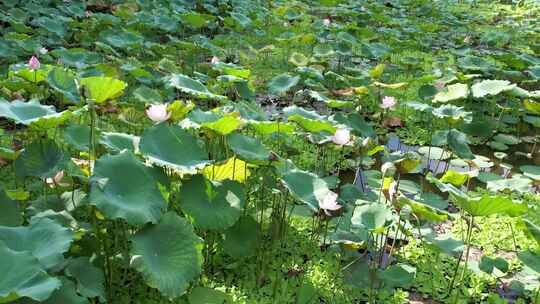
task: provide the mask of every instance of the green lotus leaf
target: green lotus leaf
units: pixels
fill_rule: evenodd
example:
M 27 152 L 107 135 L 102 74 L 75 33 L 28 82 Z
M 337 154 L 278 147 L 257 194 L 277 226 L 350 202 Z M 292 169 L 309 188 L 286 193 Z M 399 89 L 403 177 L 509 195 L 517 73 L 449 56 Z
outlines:
M 132 92 L 135 99 L 146 104 L 158 103 L 162 103 L 163 102 L 163 98 L 157 90 L 149 88 L 150 87 L 144 86 L 140 86 Z
M 26 251 L 30 253 L 39 260 L 40 264 L 45 268 L 49 269 L 59 264 L 64 261 L 63 253 L 68 250 L 74 238 L 74 234 L 70 229 L 63 227 L 52 219 L 45 218 L 32 219 L 29 226 L 5 227 L 0 225 L 0 242 L 2 242 L 12 250 L 21 252 Z
M 517 255 L 518 259 L 524 264 L 524 266 L 530 269 L 538 274 L 540 274 L 540 255 L 537 253 L 530 251 L 522 251 L 524 252 L 519 252 Z
M 0 226 L 6 226 L 10 227 L 17 226 L 21 225 L 23 221 L 23 214 L 21 208 L 17 202 L 8 197 L 5 191 L 0 187 L 0 210 L 3 210 L 0 214 Z
M 511 198 L 499 195 L 495 195 L 483 194 L 485 195 L 474 197 L 469 197 L 468 199 L 464 199 L 457 197 L 454 198 L 455 203 L 469 214 L 473 216 L 488 216 L 496 214 L 505 214 L 511 216 L 517 216 L 522 215 L 527 212 L 528 208 L 526 204 L 518 203 L 513 202 Z
M 433 102 L 439 102 L 444 103 L 455 100 L 467 98 L 469 94 L 469 90 L 467 85 L 465 84 L 458 83 L 450 85 L 449 85 L 444 89 L 436 94 L 434 97 Z
M 383 270 L 379 270 L 379 277 L 385 286 L 392 289 L 398 287 L 402 288 L 406 288 L 410 287 L 413 283 L 415 279 L 416 275 L 416 268 L 409 265 L 403 264 L 396 264 L 389 267 Z
M 136 153 L 138 150 L 138 146 L 140 138 L 131 134 L 110 132 L 105 132 L 100 135 L 99 143 L 105 146 L 109 152 L 118 153 L 124 150 L 127 150 Z
M 318 92 L 314 91 L 308 91 L 310 97 L 318 101 L 325 103 L 328 107 L 332 108 L 349 107 L 353 107 L 355 102 L 351 101 L 344 101 L 332 99 L 325 96 Z
M 251 75 L 251 71 L 248 69 L 246 69 L 231 63 L 226 63 L 220 62 L 218 63 L 213 65 L 213 69 L 220 71 L 228 75 L 229 75 L 244 79 L 248 79 Z
M 54 89 L 62 94 L 71 102 L 77 104 L 81 102 L 81 97 L 79 91 L 77 87 L 75 75 L 71 72 L 69 70 L 58 67 L 56 67 L 48 74 L 47 79 L 48 84 Z
M 58 279 L 50 277 L 43 269 L 36 257 L 27 251 L 15 251 L 6 246 L 7 245 L 0 241 L 0 272 L 4 274 L 0 283 L 0 303 L 11 303 L 15 300 L 22 297 L 27 297 L 39 301 L 43 301 L 50 297 L 53 292 L 61 287 L 61 283 Z
M 317 211 L 320 205 L 323 201 L 330 191 L 326 182 L 315 174 L 297 169 L 293 169 L 285 172 L 281 178 L 284 184 L 293 196 L 300 201 L 308 205 L 312 210 Z
M 144 37 L 139 33 L 134 31 L 130 31 L 115 29 L 108 29 L 99 33 L 99 39 L 104 42 L 112 46 L 119 48 L 123 48 L 134 47 L 140 45 L 144 41 Z
M 463 174 L 453 170 L 449 169 L 445 173 L 440 179 L 441 182 L 448 183 L 458 187 L 464 184 L 469 178 L 468 174 Z
M 438 159 L 445 160 L 449 158 L 450 158 L 451 154 L 450 152 L 438 147 L 432 147 L 426 146 L 424 147 L 420 147 L 417 152 L 423 156 L 427 158 L 429 156 L 430 159 Z
M 359 114 L 354 112 L 349 114 L 337 113 L 333 116 L 333 120 L 350 128 L 353 132 L 359 136 L 366 137 L 372 137 L 376 135 L 376 134 L 372 126 L 366 122 L 364 118 Z
M 268 91 L 272 94 L 276 95 L 280 95 L 288 91 L 298 84 L 300 77 L 298 76 L 292 76 L 286 73 L 273 77 L 268 84 Z
M 533 125 L 534 127 L 539 128 L 540 128 L 540 117 L 536 116 L 529 115 L 525 115 L 523 118 L 524 121 L 529 123 Z
M 99 297 L 101 301 L 105 301 L 105 278 L 102 270 L 96 266 L 92 265 L 88 257 L 78 257 L 70 261 L 65 271 L 66 275 L 74 278 L 77 283 L 77 291 L 86 298 L 92 298 Z
M 380 203 L 372 203 L 357 207 L 354 211 L 351 221 L 352 225 L 371 231 L 380 232 L 384 229 L 386 223 L 390 218 L 392 214 L 391 210 L 384 205 Z
M 179 196 L 181 209 L 192 219 L 196 227 L 207 230 L 222 230 L 233 226 L 242 214 L 245 203 L 245 194 L 242 185 L 238 182 L 230 180 L 218 181 L 211 181 L 207 179 L 202 175 L 194 175 L 191 179 L 183 183 Z
M 521 166 L 520 169 L 524 174 L 524 175 L 537 181 L 540 181 L 540 166 L 528 165 L 523 165 L 525 166 Z
M 175 298 L 184 294 L 190 283 L 200 275 L 203 259 L 202 252 L 204 242 L 194 233 L 193 228 L 188 221 L 171 212 L 165 214 L 157 225 L 150 225 L 137 232 L 131 239 L 132 244 L 131 255 L 131 264 L 137 271 L 141 272 L 146 282 L 150 287 L 157 288 L 161 293 L 170 298 Z
M 123 81 L 109 77 L 99 76 L 95 76 L 91 77 L 83 78 L 80 81 L 81 85 L 85 87 L 89 94 L 88 98 L 92 99 L 98 104 L 104 103 L 106 101 L 115 99 L 119 97 L 123 94 L 124 89 L 127 87 L 127 83 Z
M 236 130 L 242 125 L 241 119 L 235 116 L 231 115 L 226 115 L 216 120 L 217 121 L 202 123 L 201 126 L 211 130 L 221 135 L 227 135 Z
M 214 16 L 206 14 L 202 14 L 195 12 L 190 12 L 182 14 L 182 21 L 187 23 L 192 27 L 197 29 L 202 27 L 206 25 L 210 22 L 214 20 L 215 18 Z
M 166 203 L 157 185 L 157 181 L 151 168 L 146 167 L 130 152 L 124 152 L 117 155 L 105 155 L 96 161 L 94 173 L 90 178 L 91 188 L 89 201 L 100 209 L 106 217 L 110 219 L 123 218 L 129 223 L 135 225 L 140 225 L 150 222 L 155 223 L 159 220 L 166 205 Z
M 325 131 L 332 134 L 336 132 L 336 127 L 329 121 L 324 116 L 320 115 L 313 111 L 309 111 L 299 107 L 295 106 L 289 106 L 283 110 L 289 121 L 295 122 L 307 131 L 315 133 Z
M 191 174 L 196 173 L 198 169 L 201 169 L 211 162 L 208 159 L 208 154 L 203 147 L 197 137 L 189 133 L 178 126 L 171 126 L 163 123 L 154 126 L 145 130 L 139 144 L 141 153 L 152 163 L 172 169 L 184 174 L 188 173 Z
M 402 206 L 407 205 L 411 207 L 412 211 L 418 218 L 434 222 L 444 221 L 448 219 L 448 214 L 440 210 L 435 209 L 428 205 L 423 203 L 414 201 L 404 196 L 400 196 L 398 203 Z
M 43 179 L 52 177 L 62 170 L 66 168 L 69 161 L 69 155 L 59 148 L 54 141 L 47 139 L 43 139 L 32 142 L 28 145 L 15 161 L 14 163 L 16 174 L 21 177 L 31 176 L 43 178 Z
M 231 296 L 221 291 L 205 287 L 197 286 L 193 290 L 188 297 L 189 304 L 229 304 L 233 303 Z
M 508 179 L 504 179 L 492 180 L 487 182 L 487 189 L 493 191 L 510 192 L 515 191 L 521 193 L 525 193 L 530 191 L 532 181 L 528 178 L 521 177 L 517 176 L 512 176 L 514 177 Z
M 450 256 L 454 256 L 458 254 L 463 252 L 465 248 L 465 245 L 463 241 L 454 239 L 448 236 L 437 236 L 433 234 L 428 234 L 424 237 L 428 245 L 433 248 Z
M 256 252 L 259 240 L 260 227 L 259 223 L 250 216 L 243 216 L 231 227 L 225 231 L 222 243 L 224 252 L 230 256 L 236 258 L 245 258 L 254 255 Z
M 8 72 L 8 78 L 19 77 L 33 83 L 38 83 L 46 80 L 48 74 L 54 66 L 48 65 L 43 65 L 37 70 L 30 70 L 27 66 L 23 65 L 16 65 L 11 67 L 15 69 Z
M 464 107 L 460 107 L 453 105 L 449 104 L 445 104 L 437 108 L 433 108 L 432 111 L 433 115 L 437 117 L 446 119 L 452 122 L 456 122 L 460 121 L 471 122 L 472 120 L 472 112 L 468 112 L 464 110 Z
M 11 119 L 20 124 L 29 125 L 33 123 L 44 123 L 39 121 L 42 120 L 52 119 L 59 116 L 65 112 L 58 113 L 55 111 L 53 106 L 42 105 L 38 102 L 34 100 L 27 102 L 17 100 L 12 102 L 8 102 L 0 98 L 0 117 L 3 117 Z
M 225 96 L 217 95 L 210 92 L 206 86 L 205 86 L 199 81 L 182 74 L 173 74 L 167 78 L 168 85 L 177 89 L 184 93 L 189 94 L 197 98 L 206 99 L 225 100 L 226 98 Z
M 295 129 L 295 125 L 291 123 L 274 121 L 254 121 L 252 120 L 247 123 L 257 132 L 262 135 L 270 135 L 274 133 L 278 133 L 290 134 L 294 133 Z
M 507 261 L 503 258 L 499 257 L 493 258 L 486 256 L 482 256 L 480 262 L 478 266 L 480 270 L 484 272 L 489 274 L 493 274 L 498 277 L 504 276 L 504 275 L 509 269 L 509 265 Z
M 235 133 L 227 136 L 227 141 L 232 151 L 241 159 L 248 162 L 258 163 L 259 162 L 267 162 L 270 158 L 270 151 L 261 143 L 257 139 L 240 134 Z
M 64 138 L 67 143 L 72 146 L 76 149 L 80 151 L 89 151 L 90 133 L 90 128 L 86 125 L 71 124 L 65 129 L 64 134 Z
M 73 304 L 86 304 L 90 303 L 87 298 L 81 296 L 77 294 L 76 286 L 73 282 L 68 279 L 64 277 L 60 277 L 61 284 L 61 288 L 55 290 L 47 300 L 41 303 L 48 304 L 68 303 Z
M 526 110 L 533 114 L 540 115 L 540 102 L 536 102 L 532 100 L 528 99 L 525 99 L 523 102 L 524 106 Z
M 471 87 L 472 93 L 474 98 L 481 98 L 487 96 L 494 96 L 506 91 L 512 90 L 516 85 L 512 84 L 508 81 L 504 80 L 483 80 L 483 81 L 476 83 Z
M 493 141 L 494 140 L 497 142 L 507 145 L 515 145 L 521 142 L 521 140 L 517 137 L 513 135 L 499 133 L 493 137 Z
M 527 231 L 532 238 L 539 244 L 540 244 L 540 227 L 539 227 L 532 222 L 526 219 L 523 220 L 523 221 L 527 230 Z
M 460 157 L 464 159 L 474 159 L 474 155 L 472 153 L 469 146 L 469 140 L 465 134 L 455 129 L 450 129 L 447 135 L 447 141 L 449 146 L 452 150 L 454 152 Z
M 300 53 L 296 52 L 294 52 L 289 59 L 289 62 L 294 65 L 298 67 L 305 66 L 309 63 L 309 59 L 304 55 Z

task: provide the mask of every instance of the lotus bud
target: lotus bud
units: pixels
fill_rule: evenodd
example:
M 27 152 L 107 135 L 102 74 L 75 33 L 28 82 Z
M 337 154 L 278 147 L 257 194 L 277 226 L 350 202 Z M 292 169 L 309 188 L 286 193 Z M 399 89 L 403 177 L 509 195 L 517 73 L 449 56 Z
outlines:
M 363 139 L 362 143 L 362 147 L 366 148 L 370 146 L 371 146 L 372 142 L 372 141 L 371 137 L 365 137 L 367 138 Z
M 40 63 L 37 57 L 33 56 L 32 56 L 28 63 L 30 70 L 38 70 L 40 67 Z
M 387 177 L 394 176 L 396 171 L 396 169 L 395 165 L 391 162 L 385 162 L 381 167 L 381 172 L 383 176 L 383 177 Z
M 341 146 L 344 145 L 345 145 L 350 142 L 351 138 L 350 131 L 347 129 L 342 128 L 338 128 L 335 133 L 332 137 L 332 141 L 336 144 Z
M 147 116 L 153 121 L 156 123 L 160 123 L 165 121 L 169 119 L 171 115 L 167 110 L 167 105 L 165 104 L 152 104 L 146 111 Z

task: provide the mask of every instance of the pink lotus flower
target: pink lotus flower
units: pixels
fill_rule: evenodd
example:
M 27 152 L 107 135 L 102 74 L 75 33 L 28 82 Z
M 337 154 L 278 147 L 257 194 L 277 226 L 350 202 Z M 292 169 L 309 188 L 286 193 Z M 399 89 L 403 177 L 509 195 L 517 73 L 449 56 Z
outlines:
M 394 109 L 395 105 L 396 105 L 396 101 L 395 97 L 390 96 L 386 96 L 382 99 L 382 103 L 380 105 L 381 108 L 384 109 Z
M 332 137 L 331 139 L 335 144 L 340 145 L 340 146 L 345 145 L 350 142 L 351 139 L 350 132 L 348 129 L 338 128 L 335 133 Z
M 324 26 L 329 26 L 331 24 L 331 20 L 329 18 L 325 18 L 323 21 Z
M 445 82 L 440 80 L 436 82 L 435 85 L 435 86 L 439 91 L 444 89 L 446 84 L 445 83 Z
M 331 214 L 327 211 L 334 211 L 339 210 L 342 206 L 337 203 L 337 200 L 338 196 L 335 192 L 329 191 L 323 200 L 320 204 L 320 208 L 328 215 L 330 215 Z
M 165 121 L 169 119 L 171 115 L 171 113 L 167 112 L 167 105 L 165 104 L 152 104 L 146 111 L 147 116 L 153 121 L 156 123 L 160 123 Z
M 30 70 L 38 70 L 40 67 L 40 63 L 37 57 L 33 56 L 32 56 L 28 63 Z
M 220 63 L 220 59 L 218 57 L 214 56 L 211 58 L 211 62 L 212 64 L 216 64 Z
M 87 10 L 86 12 L 85 10 L 85 17 L 88 18 L 92 16 L 94 14 L 92 12 Z

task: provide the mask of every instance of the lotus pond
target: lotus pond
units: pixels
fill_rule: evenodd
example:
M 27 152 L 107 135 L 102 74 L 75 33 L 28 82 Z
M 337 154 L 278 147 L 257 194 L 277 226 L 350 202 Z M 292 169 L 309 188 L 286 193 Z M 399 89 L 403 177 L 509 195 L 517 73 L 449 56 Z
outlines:
M 8 0 L 0 3 L 0 303 L 134 303 L 138 304 L 309 303 L 540 303 L 540 4 L 537 0 L 461 1 L 401 0 L 313 0 L 291 1 L 236 0 L 97 0 L 75 1 L 43 0 Z

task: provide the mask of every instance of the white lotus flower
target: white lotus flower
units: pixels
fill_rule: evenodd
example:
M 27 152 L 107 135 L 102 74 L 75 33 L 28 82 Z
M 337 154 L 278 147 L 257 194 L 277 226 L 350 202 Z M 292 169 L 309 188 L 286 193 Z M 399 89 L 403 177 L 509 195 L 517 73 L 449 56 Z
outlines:
M 39 53 L 43 55 L 47 54 L 48 53 L 48 49 L 47 49 L 44 47 L 43 47 L 39 49 Z
M 330 215 L 328 211 L 334 211 L 339 210 L 342 206 L 337 203 L 337 200 L 338 196 L 335 192 L 329 191 L 323 200 L 320 204 L 320 208 L 324 210 L 324 212 L 328 215 Z
M 325 18 L 323 21 L 323 23 L 325 26 L 329 26 L 331 24 L 331 20 L 329 18 Z
M 220 59 L 218 57 L 214 56 L 211 58 L 211 64 L 216 64 L 220 63 Z
M 53 187 L 60 184 L 60 182 L 63 178 L 65 174 L 66 173 L 62 170 L 58 172 L 57 172 L 53 178 L 47 178 L 45 179 L 45 183 L 50 186 Z
M 167 112 L 167 105 L 165 104 L 152 104 L 146 111 L 147 116 L 153 121 L 156 123 L 159 123 L 165 121 L 169 119 L 171 115 L 171 113 Z
M 335 133 L 331 138 L 334 143 L 341 146 L 344 145 L 345 145 L 350 142 L 351 139 L 350 132 L 348 129 L 338 128 Z

